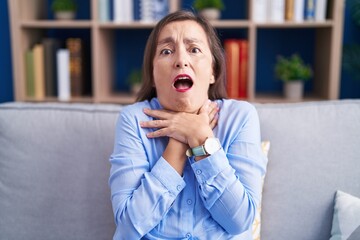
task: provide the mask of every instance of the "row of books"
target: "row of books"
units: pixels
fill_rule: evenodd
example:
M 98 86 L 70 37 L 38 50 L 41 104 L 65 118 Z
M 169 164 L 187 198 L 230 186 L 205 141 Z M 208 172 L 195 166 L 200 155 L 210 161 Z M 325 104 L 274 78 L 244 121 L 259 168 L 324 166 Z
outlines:
M 26 92 L 27 96 L 36 100 L 44 100 L 45 97 L 56 97 L 61 101 L 69 101 L 73 97 L 83 96 L 89 94 L 91 86 L 90 80 L 86 79 L 86 69 L 85 50 L 83 40 L 79 38 L 67 38 L 64 45 L 59 39 L 51 38 L 44 38 L 41 42 L 36 44 L 31 48 L 27 50 L 25 54 L 26 78 Z
M 124 23 L 136 21 L 147 22 L 154 22 L 159 20 L 165 16 L 169 13 L 169 2 L 174 0 L 155 0 L 157 1 L 149 0 L 98 0 L 99 6 L 98 5 L 99 12 L 99 18 L 101 22 L 107 22 L 112 21 L 118 23 Z
M 254 0 L 252 12 L 252 20 L 259 23 L 270 22 L 278 22 L 291 21 L 296 22 L 311 21 L 315 21 L 320 22 L 326 20 L 326 13 L 328 5 L 328 0 Z
M 227 91 L 228 97 L 238 99 L 244 99 L 248 97 L 248 62 L 248 40 L 242 39 L 226 39 L 224 42 L 224 46 L 226 58 Z

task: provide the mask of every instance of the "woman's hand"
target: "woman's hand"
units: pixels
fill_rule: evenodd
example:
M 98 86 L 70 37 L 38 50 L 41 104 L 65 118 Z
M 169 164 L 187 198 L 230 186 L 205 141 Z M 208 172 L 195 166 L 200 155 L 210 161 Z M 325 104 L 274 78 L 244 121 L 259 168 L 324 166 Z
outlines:
M 150 138 L 154 138 L 166 136 L 177 140 L 192 147 L 201 145 L 207 137 L 213 137 L 212 129 L 217 125 L 219 109 L 216 102 L 212 102 L 208 99 L 203 105 L 198 112 L 193 114 L 181 112 L 175 112 L 164 110 L 158 110 L 144 109 L 144 113 L 158 120 L 149 121 L 140 123 L 142 128 L 156 128 L 159 129 L 146 135 Z

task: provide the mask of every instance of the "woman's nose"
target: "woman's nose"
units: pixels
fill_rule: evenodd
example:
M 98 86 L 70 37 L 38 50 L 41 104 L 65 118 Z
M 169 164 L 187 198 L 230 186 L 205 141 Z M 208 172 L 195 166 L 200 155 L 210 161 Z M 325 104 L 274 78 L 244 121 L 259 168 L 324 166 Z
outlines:
M 188 60 L 186 56 L 186 54 L 181 51 L 180 50 L 177 54 L 175 62 L 175 67 L 178 68 L 184 68 L 189 66 Z

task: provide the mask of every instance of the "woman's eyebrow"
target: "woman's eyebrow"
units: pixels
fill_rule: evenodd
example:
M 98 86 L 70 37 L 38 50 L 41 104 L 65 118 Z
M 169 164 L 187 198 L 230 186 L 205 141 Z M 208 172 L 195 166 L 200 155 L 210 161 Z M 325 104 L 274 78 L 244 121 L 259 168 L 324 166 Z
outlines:
M 174 43 L 176 41 L 171 37 L 167 37 L 158 41 L 157 45 L 161 45 L 170 43 Z
M 175 41 L 173 37 L 166 37 L 166 38 L 159 40 L 157 45 L 169 44 L 170 43 L 175 43 Z M 195 38 L 186 38 L 183 40 L 185 44 L 199 43 L 203 43 L 204 42 L 199 39 Z

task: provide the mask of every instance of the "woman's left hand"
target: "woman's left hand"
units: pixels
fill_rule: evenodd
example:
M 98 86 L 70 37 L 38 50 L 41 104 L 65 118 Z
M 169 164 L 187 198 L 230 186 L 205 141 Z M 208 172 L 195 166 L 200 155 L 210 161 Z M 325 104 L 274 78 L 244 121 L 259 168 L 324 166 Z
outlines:
M 175 112 L 164 110 L 158 110 L 144 109 L 144 113 L 158 120 L 149 121 L 140 123 L 141 127 L 146 128 L 157 128 L 156 131 L 148 133 L 146 137 L 153 138 L 161 137 L 165 136 L 173 138 L 192 147 L 201 145 L 207 137 L 213 137 L 212 129 L 217 125 L 218 113 L 219 110 L 216 103 L 207 100 L 200 109 L 198 113 Z

